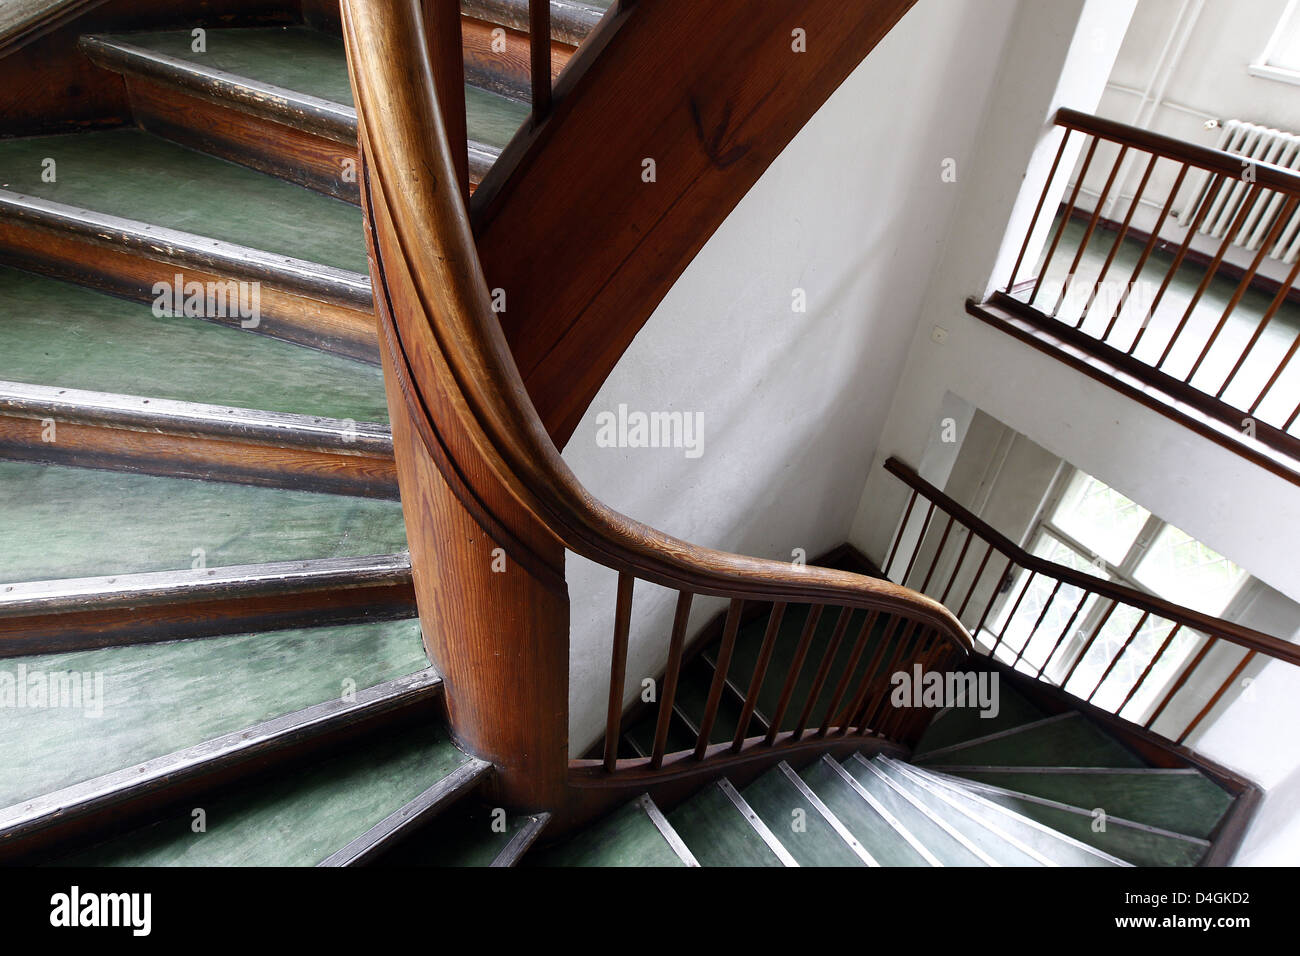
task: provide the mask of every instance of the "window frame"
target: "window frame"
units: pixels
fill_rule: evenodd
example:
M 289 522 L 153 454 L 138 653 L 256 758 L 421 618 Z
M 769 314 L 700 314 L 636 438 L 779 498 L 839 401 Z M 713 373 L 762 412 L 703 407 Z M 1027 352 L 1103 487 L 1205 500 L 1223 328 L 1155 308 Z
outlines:
M 1300 28 L 1296 21 L 1300 16 L 1300 0 L 1288 0 L 1263 50 L 1256 59 L 1247 66 L 1248 74 L 1256 77 L 1300 85 L 1300 68 L 1280 66 L 1271 62 L 1282 39 L 1291 27 Z

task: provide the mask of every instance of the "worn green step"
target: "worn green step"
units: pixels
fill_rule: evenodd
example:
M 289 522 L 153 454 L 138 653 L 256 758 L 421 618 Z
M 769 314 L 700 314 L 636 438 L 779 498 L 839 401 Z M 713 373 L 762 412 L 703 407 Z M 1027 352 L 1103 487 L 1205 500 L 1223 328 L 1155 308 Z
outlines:
M 387 422 L 387 409 L 380 368 L 199 319 L 177 316 L 155 316 L 149 306 L 119 299 L 64 282 L 0 266 L 0 325 L 6 346 L 0 353 L 0 380 L 367 422 Z
M 845 770 L 882 806 L 925 846 L 944 866 L 992 866 L 994 861 L 947 823 L 943 816 L 934 813 L 891 780 L 881 771 L 858 754 L 841 763 Z
M 1023 846 L 1028 847 L 1057 865 L 1099 867 L 1123 865 L 1121 861 L 1066 834 L 964 787 L 948 784 L 943 779 L 916 767 L 902 768 L 884 759 L 881 764 L 903 772 L 894 774 L 895 778 L 911 775 L 920 786 L 938 793 L 951 805 L 955 805 L 970 816 L 1018 841 Z
M 674 867 L 691 865 L 689 859 L 683 859 L 664 833 L 662 816 L 647 797 L 642 797 L 589 826 L 559 845 L 529 855 L 524 859 L 527 865 L 557 866 Z M 659 814 L 659 823 L 654 819 L 653 814 Z
M 875 862 L 856 839 L 787 764 L 783 763 L 760 777 L 744 789 L 743 797 L 801 866 L 870 866 Z
M 73 698 L 39 707 L 6 706 L 0 729 L 0 808 L 158 757 L 428 667 L 416 620 L 256 633 L 7 659 L 0 668 L 0 693 L 11 676 L 16 692 L 20 676 L 48 687 L 54 683 L 83 689 L 79 706 L 67 706 Z
M 502 810 L 474 800 L 466 800 L 438 814 L 432 822 L 401 842 L 380 860 L 381 865 L 408 867 L 489 867 L 505 851 L 512 841 L 536 825 L 536 818 L 528 815 L 508 815 Z
M 1109 815 L 1168 830 L 1208 839 L 1233 802 L 1232 796 L 1195 769 L 1133 768 L 1002 768 L 946 767 L 944 773 L 1005 789 L 1087 808 L 1103 808 Z
M 428 722 L 375 736 L 352 745 L 338 755 L 295 772 L 277 774 L 198 804 L 204 812 L 205 832 L 194 832 L 193 807 L 170 815 L 158 822 L 60 860 L 61 865 L 94 866 L 309 866 L 319 864 L 471 760 L 455 747 L 437 722 Z
M 922 786 L 918 780 L 904 773 L 900 767 L 877 756 L 871 762 L 914 799 L 964 837 L 968 843 L 1001 866 L 1031 867 L 1051 865 L 1049 859 L 1003 830 L 991 828 L 974 815 L 962 811 L 959 805 L 940 795 L 944 792 L 932 786 Z
M 680 676 L 674 701 L 695 726 L 700 726 L 705 713 L 713 678 L 713 671 L 698 657 Z M 724 691 L 719 702 L 714 723 L 709 737 L 710 743 L 732 742 L 738 724 L 740 707 L 733 697 Z M 694 741 L 689 746 L 694 747 Z
M 796 864 L 778 835 L 773 834 L 726 779 L 714 784 L 708 785 L 669 815 L 669 821 L 702 866 L 717 867 L 777 867 Z
M 0 188 L 52 201 L 324 265 L 362 275 L 369 272 L 360 210 L 345 202 L 181 146 L 132 128 L 0 141 Z M 43 181 L 46 159 L 54 160 L 55 182 Z
M 983 716 L 978 706 L 946 709 L 927 727 L 915 750 L 918 757 L 928 752 L 1038 721 L 1047 716 L 1011 687 L 1010 683 L 994 672 L 993 679 L 997 680 L 998 710 L 995 715 Z
M 1054 830 L 1133 864 L 1143 866 L 1194 866 L 1209 848 L 1208 841 L 1180 833 L 1139 824 L 1107 811 L 1104 817 L 1096 811 L 1106 809 L 1099 805 L 1079 806 L 999 789 L 970 784 L 966 787 L 977 795 L 1049 827 Z
M 171 31 L 101 37 L 109 41 L 119 41 L 160 54 L 353 108 L 354 104 L 342 39 L 304 27 L 207 29 L 205 52 L 194 52 L 190 31 Z M 498 149 L 504 147 L 530 114 L 528 105 L 467 84 L 465 89 L 468 139 Z
M 215 567 L 317 558 L 388 554 L 405 550 L 405 534 L 400 503 L 297 491 L 0 460 L 0 523 L 4 540 L 0 552 L 0 583 L 185 569 L 201 566 Z
M 939 862 L 909 830 L 853 783 L 847 773 L 829 757 L 824 757 L 805 768 L 800 775 L 812 790 L 863 846 L 869 854 L 883 866 L 933 866 Z
M 916 758 L 918 765 L 939 767 L 947 765 L 1114 767 L 1141 767 L 1145 764 L 1134 754 L 1074 711 L 968 742 L 929 752 Z

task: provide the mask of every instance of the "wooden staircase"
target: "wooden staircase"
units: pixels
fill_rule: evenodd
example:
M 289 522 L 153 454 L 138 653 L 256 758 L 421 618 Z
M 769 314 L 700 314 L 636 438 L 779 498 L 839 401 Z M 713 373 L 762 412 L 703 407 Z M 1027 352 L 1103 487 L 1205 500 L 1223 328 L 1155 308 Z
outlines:
M 0 275 L 8 347 L 0 357 L 0 704 L 4 704 L 0 860 L 115 865 L 592 864 L 819 865 L 1195 864 L 1241 835 L 1228 826 L 1237 794 L 1197 769 L 1172 774 L 1103 734 L 1106 763 L 1084 764 L 1074 736 L 1046 746 L 1054 763 L 1029 765 L 979 751 L 986 728 L 886 702 L 891 667 L 961 668 L 972 646 L 963 624 L 938 601 L 870 576 L 723 554 L 669 538 L 591 501 L 554 449 L 673 280 L 771 160 L 910 4 L 806 0 L 796 23 L 835 43 L 794 55 L 789 12 L 737 2 L 552 3 L 538 43 L 525 0 L 464 0 L 456 32 L 448 3 L 345 3 L 345 19 L 326 2 L 137 5 L 108 0 L 0 35 L 0 75 L 31 96 L 8 111 L 0 144 Z M 619 578 L 606 739 L 587 760 L 568 760 L 566 549 L 607 565 Z M 637 581 L 676 589 L 679 615 L 664 652 L 664 705 L 645 713 L 624 707 L 627 643 Z M 1140 773 L 1143 799 L 1096 840 L 1078 822 Z M 629 188 L 617 178 L 653 128 L 663 133 L 658 189 Z M 996 741 L 1069 725 L 1025 705 Z M 691 600 L 723 597 L 730 609 L 703 637 L 689 628 Z M 509 286 L 505 315 L 486 308 L 496 282 Z M 716 37 L 734 37 L 735 57 L 717 56 Z M 608 144 L 609 116 L 634 116 Z M 646 83 L 671 77 L 660 102 Z M 578 215 L 587 231 L 558 228 Z

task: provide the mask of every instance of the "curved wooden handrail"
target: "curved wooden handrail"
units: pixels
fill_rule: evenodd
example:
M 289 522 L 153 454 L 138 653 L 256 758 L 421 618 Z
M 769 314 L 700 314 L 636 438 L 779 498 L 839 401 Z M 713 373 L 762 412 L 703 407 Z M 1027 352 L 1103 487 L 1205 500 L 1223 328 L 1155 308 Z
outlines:
M 511 749 L 552 748 L 534 725 L 521 726 L 511 744 L 492 743 L 457 722 L 483 724 L 503 684 L 471 690 L 489 663 L 508 666 L 501 658 L 534 654 L 520 646 L 554 630 L 564 633 L 534 652 L 544 672 L 516 675 L 534 698 L 539 720 L 558 726 L 556 688 L 545 686 L 567 671 L 567 601 L 563 580 L 563 549 L 616 570 L 630 582 L 634 577 L 691 593 L 770 603 L 795 602 L 867 610 L 905 620 L 923 637 L 928 660 L 963 659 L 974 644 L 959 620 L 939 602 L 888 582 L 845 572 L 736 555 L 691 544 L 622 515 L 590 495 L 566 465 L 536 413 L 497 320 L 475 247 L 426 48 L 418 0 L 343 0 L 343 21 L 358 117 L 363 199 L 397 459 L 422 619 L 433 662 L 446 674 L 453 730 L 485 758 L 509 763 Z M 524 572 L 513 608 L 494 587 L 496 581 L 480 572 L 485 553 L 473 526 L 451 514 L 453 498 L 493 546 Z M 553 788 L 515 790 L 520 799 L 551 809 L 564 796 Z M 544 610 L 542 623 L 527 621 L 530 601 Z M 447 629 L 470 629 L 472 635 L 452 643 Z M 457 698 L 477 700 L 457 715 Z M 489 660 L 470 661 L 465 645 Z
M 1055 125 L 1085 133 L 1118 143 L 1138 147 L 1143 151 L 1237 179 L 1243 174 L 1243 158 L 1253 167 L 1254 180 L 1264 186 L 1295 195 L 1300 193 L 1300 175 L 1288 168 L 1252 159 L 1222 150 L 1192 143 L 1146 129 L 1067 108 L 1057 110 L 1054 120 Z
M 919 475 L 912 467 L 894 456 L 885 461 L 885 469 L 967 527 L 1018 566 L 1169 620 L 1191 630 L 1211 634 L 1236 645 L 1300 666 L 1300 646 L 1257 630 L 1185 607 L 1136 589 L 1039 557 L 1024 549 Z
M 465 401 L 463 412 L 482 441 L 479 450 L 517 497 L 543 519 L 565 546 L 586 558 L 666 586 L 707 594 L 830 603 L 910 612 L 969 648 L 969 635 L 951 612 L 936 601 L 902 587 L 856 574 L 732 554 L 688 543 L 623 515 L 591 496 L 563 461 L 533 408 L 491 307 L 490 294 L 477 260 L 463 201 L 444 185 L 456 181 L 427 67 L 420 69 L 421 50 L 399 26 L 416 4 L 407 2 L 380 5 L 353 0 L 344 4 L 354 65 L 366 80 L 424 75 L 425 83 L 358 83 L 358 114 L 385 116 L 382 140 L 367 121 L 366 160 L 371 172 L 371 188 L 380 183 L 395 214 L 400 233 L 412 239 L 402 248 L 429 304 L 429 325 L 398 330 L 417 394 L 438 390 L 425 369 L 410 360 L 413 350 L 438 350 Z M 364 11 L 365 27 L 357 29 L 358 10 Z

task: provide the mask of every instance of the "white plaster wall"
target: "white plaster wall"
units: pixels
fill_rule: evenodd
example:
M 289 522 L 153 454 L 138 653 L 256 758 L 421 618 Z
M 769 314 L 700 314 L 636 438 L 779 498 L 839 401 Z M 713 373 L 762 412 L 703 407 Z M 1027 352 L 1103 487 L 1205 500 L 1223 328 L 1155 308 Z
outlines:
M 794 548 L 804 548 L 810 559 L 845 540 L 912 336 L 924 292 L 940 256 L 959 194 L 955 184 L 940 182 L 942 160 L 968 156 L 996 78 L 1002 46 L 1019 7 L 1013 0 L 920 0 L 799 134 L 703 249 L 621 359 L 563 452 L 566 460 L 593 494 L 627 514 L 697 544 L 788 561 Z M 603 723 L 614 603 L 614 573 L 571 558 L 571 748 L 578 753 L 598 737 Z M 673 449 L 608 449 L 595 446 L 595 415 L 622 403 L 637 411 L 673 410 L 704 413 L 704 454 L 694 461 Z M 628 672 L 628 700 L 665 662 L 673 594 L 638 585 Z M 807 290 L 807 314 L 792 313 L 792 289 Z M 716 607 L 704 601 L 692 620 L 696 626 Z

